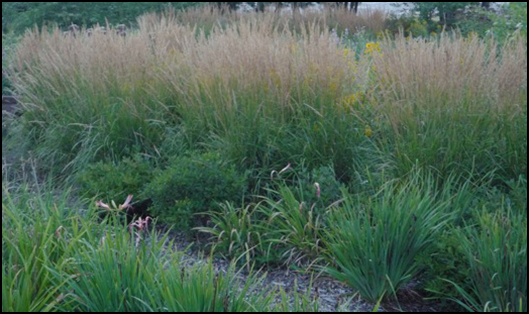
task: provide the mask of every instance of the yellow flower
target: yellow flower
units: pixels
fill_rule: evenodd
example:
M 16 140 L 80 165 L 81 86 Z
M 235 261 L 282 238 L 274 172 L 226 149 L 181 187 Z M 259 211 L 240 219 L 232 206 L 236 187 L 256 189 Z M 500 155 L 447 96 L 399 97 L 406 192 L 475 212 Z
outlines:
M 380 46 L 380 43 L 375 43 L 371 42 L 366 44 L 365 54 L 373 54 L 376 52 L 381 53 L 382 50 Z
M 471 40 L 479 37 L 479 34 L 477 32 L 473 31 L 472 31 L 468 34 L 468 38 Z
M 345 108 L 352 106 L 357 100 L 357 94 L 355 93 L 353 94 L 352 94 L 343 98 L 341 101 L 341 102 Z
M 274 87 L 279 88 L 281 85 L 281 78 L 279 74 L 275 69 L 271 69 L 270 71 L 269 69 L 269 75 L 270 81 Z
M 329 90 L 333 92 L 336 92 L 338 89 L 338 85 L 337 83 L 333 81 L 333 83 L 332 81 L 329 85 Z
M 371 138 L 373 137 L 374 133 L 373 129 L 369 126 L 366 126 L 365 133 L 364 133 L 366 137 Z

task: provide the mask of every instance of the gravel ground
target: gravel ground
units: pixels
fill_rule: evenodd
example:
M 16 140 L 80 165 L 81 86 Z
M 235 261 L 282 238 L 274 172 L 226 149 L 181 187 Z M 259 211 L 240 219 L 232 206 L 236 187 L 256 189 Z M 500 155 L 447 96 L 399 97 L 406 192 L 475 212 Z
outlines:
M 353 290 L 346 286 L 329 278 L 322 276 L 314 276 L 302 274 L 285 269 L 269 269 L 258 272 L 257 277 L 264 276 L 264 279 L 260 285 L 261 288 L 266 289 L 282 288 L 285 292 L 289 293 L 295 290 L 302 295 L 306 295 L 312 284 L 311 297 L 319 299 L 319 308 L 321 312 L 358 312 L 371 311 L 373 306 L 356 298 Z M 170 251 L 185 252 L 181 262 L 185 266 L 187 265 L 206 264 L 209 260 L 203 256 L 209 256 L 208 251 L 205 252 L 198 248 L 207 242 L 203 239 L 197 239 L 198 246 L 191 242 L 182 234 L 175 232 L 169 232 L 169 240 L 174 241 L 174 247 L 166 249 Z M 213 264 L 216 271 L 226 273 L 230 266 L 230 262 L 220 257 L 213 257 Z M 249 275 L 248 271 L 242 270 L 239 275 L 240 282 L 246 282 L 245 278 Z M 158 229 L 163 233 L 166 231 L 162 228 Z
M 375 305 L 360 299 L 353 289 L 331 278 L 316 274 L 312 275 L 297 272 L 282 268 L 277 269 L 268 269 L 259 273 L 266 276 L 262 283 L 262 288 L 281 288 L 288 293 L 296 289 L 299 294 L 306 295 L 308 290 L 311 289 L 311 297 L 319 300 L 319 312 L 372 312 Z M 399 303 L 386 303 L 381 305 L 380 312 L 439 312 L 439 305 L 432 301 L 424 301 L 423 297 L 413 289 L 419 284 L 414 282 L 398 295 Z M 168 239 L 174 241 L 174 247 L 167 249 L 171 251 L 184 252 L 182 265 L 206 264 L 209 260 L 203 256 L 209 256 L 209 251 L 205 252 L 198 248 L 207 242 L 203 239 L 197 239 L 198 246 L 189 241 L 182 233 L 171 232 Z M 230 262 L 220 257 L 213 257 L 213 266 L 217 272 L 226 272 L 230 266 Z M 248 272 L 242 270 L 240 281 L 245 282 Z M 164 233 L 164 228 L 158 230 Z

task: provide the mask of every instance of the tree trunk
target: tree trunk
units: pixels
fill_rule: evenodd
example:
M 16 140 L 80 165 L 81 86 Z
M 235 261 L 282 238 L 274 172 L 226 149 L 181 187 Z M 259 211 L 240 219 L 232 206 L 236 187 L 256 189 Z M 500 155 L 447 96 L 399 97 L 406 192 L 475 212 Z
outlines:
M 358 9 L 360 2 L 353 2 L 349 3 L 351 4 L 351 11 L 352 9 L 354 13 L 358 13 Z

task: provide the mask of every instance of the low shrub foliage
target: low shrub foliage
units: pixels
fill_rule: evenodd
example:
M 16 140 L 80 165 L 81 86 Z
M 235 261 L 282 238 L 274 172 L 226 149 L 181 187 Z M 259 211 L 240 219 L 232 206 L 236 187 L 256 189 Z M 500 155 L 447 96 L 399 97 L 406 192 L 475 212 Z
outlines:
M 205 226 L 204 213 L 210 211 L 221 211 L 220 203 L 228 201 L 237 202 L 243 202 L 247 186 L 245 174 L 238 171 L 233 164 L 224 161 L 219 154 L 210 153 L 200 155 L 178 158 L 166 169 L 158 172 L 153 179 L 145 188 L 144 195 L 152 200 L 153 204 L 151 211 L 154 216 L 159 217 L 168 223 L 175 224 L 179 230 L 188 231 L 194 227 Z

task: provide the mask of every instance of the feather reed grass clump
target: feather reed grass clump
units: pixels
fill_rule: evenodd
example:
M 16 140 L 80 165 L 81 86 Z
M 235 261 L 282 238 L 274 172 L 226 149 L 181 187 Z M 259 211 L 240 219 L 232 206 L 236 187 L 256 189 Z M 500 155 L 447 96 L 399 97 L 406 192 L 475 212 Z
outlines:
M 494 171 L 504 178 L 514 179 L 521 175 L 527 175 L 527 38 L 516 37 L 502 46 L 473 37 L 468 39 L 445 34 L 433 41 L 398 38 L 394 40 L 386 39 L 384 53 L 375 55 L 373 59 L 375 77 L 380 87 L 380 101 L 376 106 L 390 128 L 387 132 L 393 143 L 393 154 L 397 169 L 402 174 L 409 172 L 417 163 L 433 168 L 445 176 L 453 172 L 462 173 L 475 171 L 481 175 Z
M 243 14 L 217 6 L 206 5 L 201 7 L 190 7 L 183 10 L 168 10 L 160 14 L 154 13 L 144 15 L 141 20 L 148 21 L 152 26 L 158 23 L 161 15 L 165 19 L 171 20 L 180 25 L 184 25 L 203 30 L 208 34 L 214 29 L 218 27 L 226 27 L 230 25 L 234 25 L 250 19 L 257 19 L 263 22 L 271 23 L 275 27 L 292 30 L 299 31 L 307 26 L 317 24 L 320 28 L 335 29 L 341 31 L 349 30 L 352 34 L 358 31 L 364 31 L 373 35 L 377 34 L 385 29 L 387 20 L 387 16 L 384 12 L 376 10 L 358 13 L 340 6 L 326 5 L 318 9 L 306 8 L 301 15 L 298 11 L 293 14 L 288 13 L 272 12 L 266 8 L 264 12 L 246 12 Z
M 368 63 L 363 56 L 358 61 L 353 54 L 347 55 L 327 30 L 314 25 L 298 34 L 286 29 L 281 30 L 270 21 L 275 15 L 267 15 L 259 19 L 250 18 L 225 28 L 214 28 L 209 35 L 190 27 L 182 26 L 162 15 L 156 23 L 145 18 L 140 20 L 140 29 L 124 38 L 111 31 L 90 36 L 65 36 L 57 29 L 36 30 L 28 33 L 19 44 L 12 74 L 20 94 L 25 95 L 24 122 L 28 135 L 36 145 L 35 151 L 51 165 L 61 165 L 61 170 L 82 168 L 90 162 L 107 158 L 117 158 L 138 152 L 156 154 L 168 127 L 183 125 L 190 142 L 222 145 L 232 157 L 250 164 L 285 163 L 302 154 L 315 164 L 336 160 L 346 168 L 357 142 L 364 138 L 356 129 L 356 117 L 336 105 L 337 101 L 352 93 L 363 92 L 368 83 Z M 307 138 L 303 143 L 296 143 L 299 137 Z
M 223 14 L 211 8 L 200 11 L 172 12 L 139 18 L 139 28 L 124 37 L 111 30 L 104 32 L 92 31 L 89 37 L 84 29 L 76 36 L 65 36 L 57 29 L 34 30 L 27 33 L 18 45 L 10 75 L 18 91 L 24 98 L 23 128 L 33 144 L 36 153 L 60 170 L 78 169 L 93 161 L 124 158 L 139 152 L 159 158 L 161 146 L 177 128 L 189 147 L 222 148 L 226 155 L 247 167 L 257 166 L 269 169 L 294 161 L 316 167 L 332 163 L 342 178 L 350 178 L 361 169 L 391 168 L 398 175 L 406 174 L 417 164 L 434 169 L 444 178 L 454 172 L 471 174 L 476 171 L 482 174 L 496 171 L 501 179 L 510 179 L 527 174 L 527 61 L 527 43 L 525 38 L 514 37 L 502 47 L 475 37 L 468 39 L 455 34 L 445 34 L 434 40 L 395 38 L 367 44 L 354 43 L 348 48 L 324 22 L 333 17 L 340 23 L 341 12 L 325 9 L 318 20 L 309 13 L 302 15 L 304 22 L 295 27 L 289 25 L 292 21 L 273 13 Z M 207 20 L 226 18 L 228 23 L 217 23 L 206 31 L 198 22 L 194 24 L 185 18 L 201 12 Z

